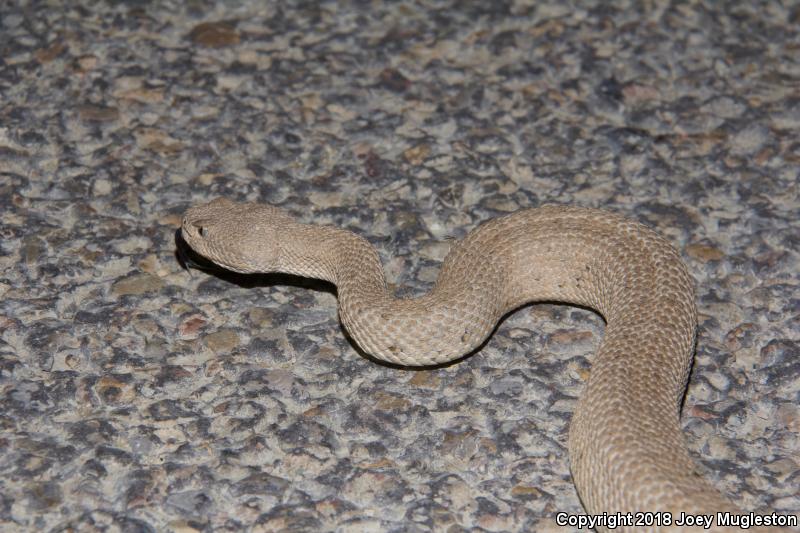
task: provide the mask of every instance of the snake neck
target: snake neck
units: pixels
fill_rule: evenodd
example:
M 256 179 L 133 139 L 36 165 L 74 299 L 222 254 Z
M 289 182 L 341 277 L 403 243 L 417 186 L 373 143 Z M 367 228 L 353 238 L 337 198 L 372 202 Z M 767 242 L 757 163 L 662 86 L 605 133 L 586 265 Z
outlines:
M 286 237 L 281 239 L 280 261 L 277 270 L 290 274 L 324 280 L 337 286 L 339 299 L 352 297 L 367 298 L 370 302 L 387 298 L 386 281 L 378 253 L 366 239 L 349 231 L 334 227 L 295 223 L 285 229 Z M 357 294 L 349 294 L 355 290 Z

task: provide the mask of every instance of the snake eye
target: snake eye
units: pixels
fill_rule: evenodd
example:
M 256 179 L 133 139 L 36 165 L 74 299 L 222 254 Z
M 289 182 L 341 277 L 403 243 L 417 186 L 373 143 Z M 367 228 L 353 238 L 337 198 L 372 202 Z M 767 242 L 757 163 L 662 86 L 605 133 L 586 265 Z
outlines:
M 204 238 L 209 237 L 209 229 L 204 220 L 200 220 L 192 222 L 192 226 L 196 229 L 198 235 Z

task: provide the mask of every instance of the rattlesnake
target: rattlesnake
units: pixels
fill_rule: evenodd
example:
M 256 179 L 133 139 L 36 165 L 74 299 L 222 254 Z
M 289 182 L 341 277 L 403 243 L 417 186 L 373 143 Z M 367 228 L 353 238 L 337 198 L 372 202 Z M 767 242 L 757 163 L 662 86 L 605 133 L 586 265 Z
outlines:
M 619 531 L 683 530 L 675 524 L 681 513 L 706 514 L 737 510 L 702 477 L 688 453 L 679 424 L 679 413 L 693 354 L 696 318 L 692 280 L 678 253 L 661 235 L 641 224 L 603 210 L 564 206 L 548 206 L 521 211 L 483 223 L 451 248 L 432 291 L 420 298 L 398 299 L 388 292 L 378 253 L 364 238 L 335 227 L 302 224 L 277 207 L 219 199 L 187 210 L 182 221 L 182 238 L 199 254 L 221 266 L 240 273 L 281 272 L 325 280 L 336 284 L 341 322 L 357 345 L 375 358 L 395 364 L 417 366 L 441 364 L 463 356 L 480 346 L 504 314 L 528 302 L 554 300 L 596 309 L 606 320 L 605 337 L 593 361 L 591 373 L 571 423 L 568 444 L 572 476 L 587 513 L 652 512 L 673 520 L 664 527 L 623 527 Z

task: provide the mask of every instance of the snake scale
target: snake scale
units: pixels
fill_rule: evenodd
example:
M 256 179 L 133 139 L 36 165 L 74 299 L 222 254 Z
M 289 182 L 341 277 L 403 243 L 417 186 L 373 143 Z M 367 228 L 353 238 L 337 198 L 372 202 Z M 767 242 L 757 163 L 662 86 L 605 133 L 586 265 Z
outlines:
M 504 314 L 528 302 L 557 301 L 588 307 L 600 312 L 606 321 L 605 336 L 593 360 L 591 372 L 571 422 L 568 443 L 571 472 L 582 503 L 589 514 L 644 511 L 669 513 L 714 514 L 720 511 L 737 512 L 734 506 L 705 480 L 688 453 L 679 424 L 680 408 L 693 356 L 696 316 L 692 279 L 678 253 L 661 235 L 641 224 L 604 210 L 552 205 L 521 211 L 483 223 L 450 249 L 432 291 L 412 300 L 395 298 L 388 290 L 378 253 L 365 238 L 339 228 L 300 223 L 280 208 L 256 203 L 236 203 L 222 198 L 188 209 L 182 220 L 181 236 L 194 251 L 222 267 L 240 273 L 280 272 L 329 281 L 336 285 L 340 320 L 358 346 L 377 359 L 401 365 L 420 366 L 442 364 L 479 348 Z M 709 530 L 686 528 L 673 524 L 649 527 L 653 531 Z M 737 527 L 715 526 L 714 531 L 742 531 Z M 621 527 L 615 531 L 644 531 L 644 527 Z M 778 531 L 771 527 L 752 531 Z

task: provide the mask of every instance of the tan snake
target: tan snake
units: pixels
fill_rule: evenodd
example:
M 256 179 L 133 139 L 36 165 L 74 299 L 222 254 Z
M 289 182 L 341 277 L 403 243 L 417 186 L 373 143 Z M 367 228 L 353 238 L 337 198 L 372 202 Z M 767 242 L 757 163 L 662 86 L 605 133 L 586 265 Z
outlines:
M 641 224 L 602 210 L 563 206 L 549 206 L 517 212 L 484 223 L 454 245 L 444 261 L 435 286 L 426 296 L 400 300 L 389 293 L 377 251 L 363 238 L 343 229 L 299 223 L 280 208 L 252 203 L 239 204 L 221 198 L 187 210 L 182 221 L 182 237 L 194 251 L 221 266 L 240 273 L 281 272 L 325 280 L 336 284 L 341 322 L 358 346 L 376 358 L 401 365 L 423 366 L 449 362 L 478 348 L 504 314 L 528 302 L 557 301 L 595 308 L 606 320 L 605 336 L 595 356 L 590 375 L 571 422 L 568 445 L 572 477 L 588 514 L 624 512 L 659 512 L 673 521 L 663 526 L 618 528 L 614 531 L 685 530 L 675 525 L 682 513 L 715 515 L 719 511 L 738 511 L 703 478 L 688 453 L 679 424 L 679 413 L 693 354 L 696 318 L 692 281 L 678 253 L 663 237 Z M 742 531 L 717 525 L 713 531 Z

